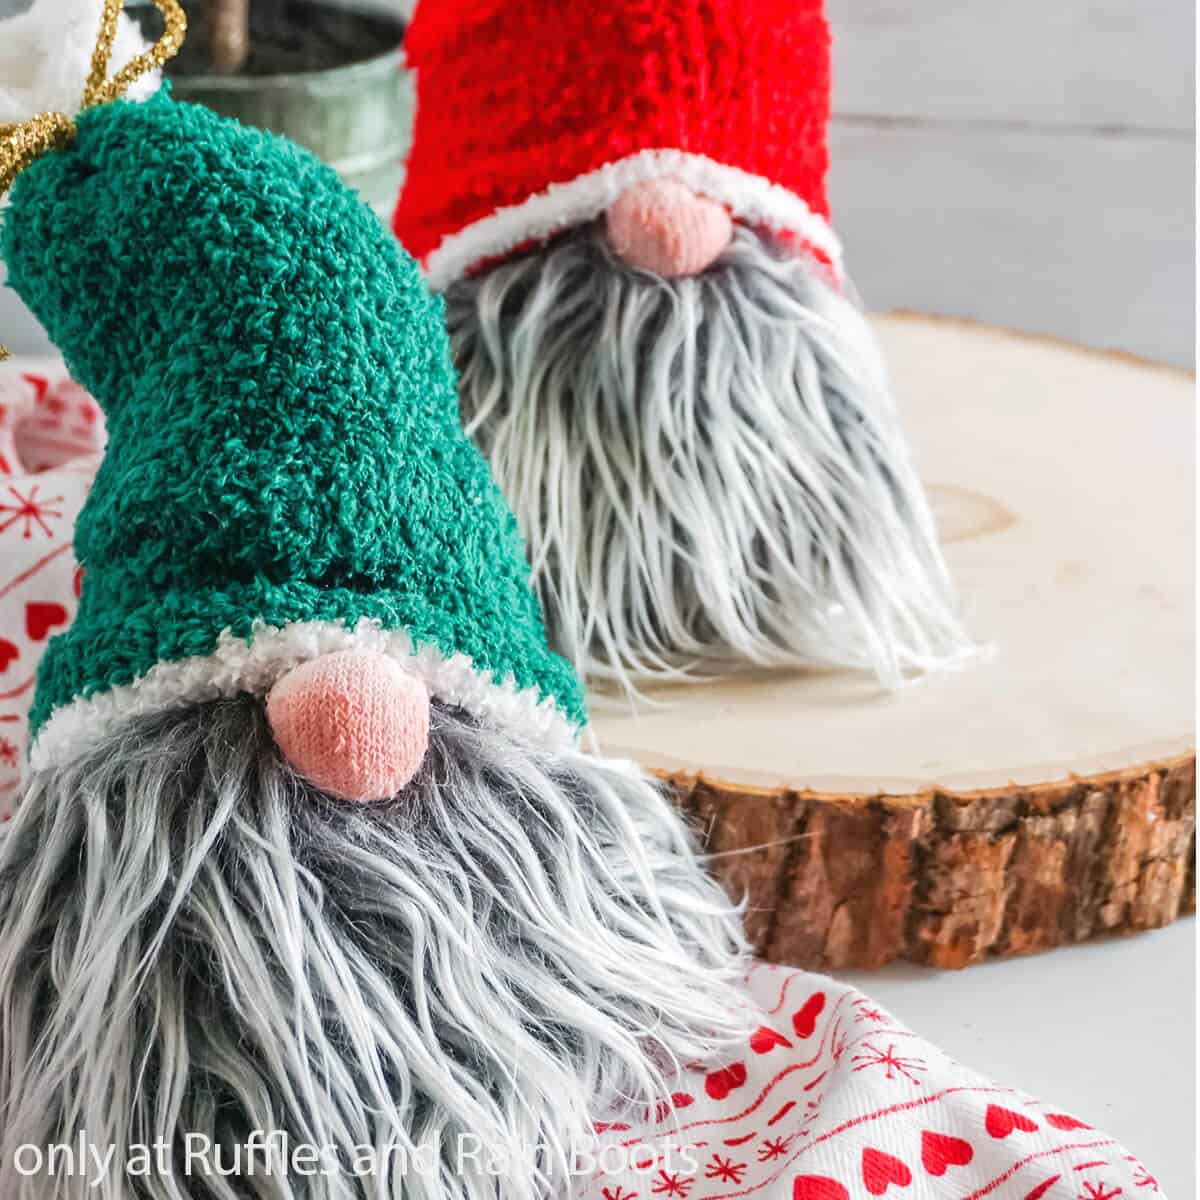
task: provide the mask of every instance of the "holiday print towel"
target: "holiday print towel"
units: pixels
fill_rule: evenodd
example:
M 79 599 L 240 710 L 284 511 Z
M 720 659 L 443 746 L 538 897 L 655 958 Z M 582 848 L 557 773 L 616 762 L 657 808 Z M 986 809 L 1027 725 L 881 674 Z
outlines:
M 1081 1117 L 986 1080 L 946 1056 L 853 988 L 805 971 L 757 963 L 745 980 L 760 1023 L 741 1053 L 721 1065 L 684 1070 L 670 1101 L 639 1120 L 600 1125 L 593 1155 L 599 1170 L 584 1193 L 585 1200 L 900 1200 L 1126 1200 L 1159 1195 L 1157 1181 L 1135 1157 Z
M 9 820 L 21 786 L 26 753 L 27 721 L 38 663 L 50 637 L 69 623 L 76 609 L 80 578 L 72 547 L 74 523 L 100 461 L 104 443 L 104 425 L 100 407 L 59 369 L 48 371 L 12 360 L 0 365 L 0 823 Z

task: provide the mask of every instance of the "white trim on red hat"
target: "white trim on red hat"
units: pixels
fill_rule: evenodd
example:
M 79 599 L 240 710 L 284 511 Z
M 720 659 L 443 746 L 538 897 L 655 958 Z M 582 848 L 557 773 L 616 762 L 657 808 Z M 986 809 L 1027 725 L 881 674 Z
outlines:
M 727 206 L 734 217 L 746 223 L 793 235 L 828 259 L 836 278 L 842 278 L 842 248 L 830 225 L 798 195 L 766 179 L 704 157 L 671 149 L 650 149 L 565 182 L 555 184 L 519 204 L 500 209 L 444 239 L 422 262 L 428 283 L 436 291 L 442 291 L 481 263 L 501 258 L 520 247 L 538 243 L 601 215 L 624 191 L 635 184 L 666 177 L 677 179 L 704 195 Z

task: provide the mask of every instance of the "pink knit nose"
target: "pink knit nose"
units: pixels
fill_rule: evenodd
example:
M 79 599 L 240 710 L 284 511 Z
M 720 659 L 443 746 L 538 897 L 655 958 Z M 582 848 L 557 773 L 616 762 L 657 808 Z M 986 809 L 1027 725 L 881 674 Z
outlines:
M 607 214 L 607 235 L 614 252 L 628 264 L 671 279 L 698 274 L 711 265 L 731 243 L 733 231 L 732 218 L 723 206 L 697 194 L 684 184 L 673 179 L 658 179 L 631 186 L 613 203 Z
M 418 771 L 427 749 L 429 728 L 429 697 L 423 683 L 386 655 L 347 651 L 324 656 L 298 666 L 277 682 L 268 697 L 267 714 L 277 745 L 293 768 L 321 790 L 341 799 L 360 803 L 387 799 L 399 793 Z

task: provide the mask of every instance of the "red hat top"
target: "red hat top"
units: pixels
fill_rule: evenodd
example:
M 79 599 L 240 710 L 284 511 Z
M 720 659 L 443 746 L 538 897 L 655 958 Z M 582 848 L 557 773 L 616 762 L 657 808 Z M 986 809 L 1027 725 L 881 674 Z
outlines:
M 841 251 L 830 227 L 826 188 L 831 40 L 819 0 L 424 0 L 406 36 L 406 53 L 417 80 L 417 116 L 407 178 L 393 221 L 398 238 L 422 262 L 431 286 L 440 290 L 479 267 L 601 215 L 629 186 L 655 178 L 672 177 L 726 206 L 737 219 L 793 241 L 839 272 Z

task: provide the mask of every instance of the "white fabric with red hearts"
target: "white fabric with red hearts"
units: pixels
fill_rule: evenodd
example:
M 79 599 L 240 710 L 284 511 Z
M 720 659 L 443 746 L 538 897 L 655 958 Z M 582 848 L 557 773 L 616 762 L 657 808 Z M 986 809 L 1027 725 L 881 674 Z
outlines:
M 740 1055 L 717 1067 L 685 1069 L 670 1102 L 639 1120 L 598 1125 L 596 1145 L 587 1147 L 580 1163 L 596 1172 L 582 1193 L 586 1200 L 877 1200 L 1129 1200 L 1160 1195 L 1157 1181 L 1133 1155 L 1078 1116 L 986 1080 L 938 1051 L 861 993 L 830 978 L 795 969 L 756 964 L 745 982 L 760 1024 Z
M 9 820 L 19 793 L 26 759 L 28 720 L 38 664 L 51 636 L 71 622 L 77 605 L 80 577 L 72 546 L 75 522 L 102 457 L 105 427 L 101 410 L 91 397 L 62 373 L 11 360 L 0 365 L 0 822 Z

